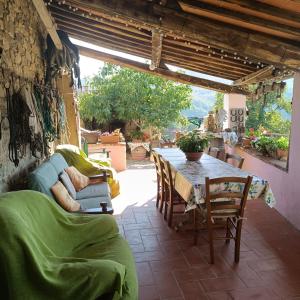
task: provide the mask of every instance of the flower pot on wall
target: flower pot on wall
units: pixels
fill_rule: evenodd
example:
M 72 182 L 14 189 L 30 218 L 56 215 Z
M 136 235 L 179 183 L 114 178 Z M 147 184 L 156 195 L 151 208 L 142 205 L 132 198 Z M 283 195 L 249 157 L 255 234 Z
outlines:
M 185 153 L 186 159 L 189 161 L 196 161 L 200 160 L 200 159 L 203 154 L 203 152 L 188 152 L 190 153 Z

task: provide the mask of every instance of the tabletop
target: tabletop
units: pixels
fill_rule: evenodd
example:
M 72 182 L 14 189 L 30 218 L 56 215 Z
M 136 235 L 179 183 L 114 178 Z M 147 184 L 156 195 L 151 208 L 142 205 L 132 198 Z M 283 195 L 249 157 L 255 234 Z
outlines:
M 177 148 L 155 148 L 153 150 L 161 155 L 164 159 L 169 161 L 174 174 L 174 185 L 176 190 L 187 203 L 187 210 L 193 208 L 198 204 L 203 204 L 205 201 L 204 197 L 205 187 L 205 177 L 213 178 L 224 177 L 242 177 L 253 176 L 252 183 L 249 192 L 248 199 L 255 199 L 261 197 L 265 200 L 268 205 L 272 207 L 275 205 L 275 200 L 268 182 L 263 179 L 231 165 L 204 153 L 199 161 L 187 161 L 183 152 Z M 215 187 L 214 191 L 230 189 L 232 191 L 240 191 L 243 187 L 239 184 L 234 184 L 230 186 L 219 185 Z

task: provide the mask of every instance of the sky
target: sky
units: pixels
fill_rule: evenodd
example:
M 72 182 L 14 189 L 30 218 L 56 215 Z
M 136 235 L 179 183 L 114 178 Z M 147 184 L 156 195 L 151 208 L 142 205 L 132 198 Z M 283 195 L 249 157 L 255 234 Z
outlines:
M 117 56 L 135 61 L 149 64 L 149 61 L 143 58 L 136 56 L 116 51 L 101 47 L 88 43 L 72 38 L 71 39 L 72 43 L 88 48 Z M 80 55 L 80 63 L 81 77 L 83 78 L 92 76 L 98 73 L 99 68 L 101 68 L 105 64 L 101 61 L 84 56 Z M 189 75 L 202 78 L 224 83 L 229 84 L 232 82 L 225 79 L 204 74 L 186 70 L 182 69 L 169 65 L 166 66 L 172 71 L 177 71 L 181 70 L 185 73 Z

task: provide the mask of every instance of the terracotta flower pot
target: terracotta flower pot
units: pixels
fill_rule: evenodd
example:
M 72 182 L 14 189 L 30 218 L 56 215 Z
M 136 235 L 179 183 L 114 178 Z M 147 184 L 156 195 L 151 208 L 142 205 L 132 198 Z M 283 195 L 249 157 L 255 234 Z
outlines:
M 201 156 L 202 156 L 203 152 L 188 152 L 190 153 L 185 153 L 186 159 L 190 161 L 196 161 L 200 160 Z
M 244 138 L 243 137 L 242 142 L 243 147 L 248 148 L 252 147 L 251 146 L 251 140 L 248 138 Z
M 277 149 L 277 158 L 280 159 L 287 159 L 288 154 L 288 150 Z

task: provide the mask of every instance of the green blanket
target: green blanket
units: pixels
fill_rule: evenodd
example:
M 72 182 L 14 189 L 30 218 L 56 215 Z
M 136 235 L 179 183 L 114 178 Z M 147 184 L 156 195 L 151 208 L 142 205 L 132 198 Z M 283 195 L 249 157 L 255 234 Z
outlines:
M 99 215 L 93 216 L 67 213 L 46 196 L 41 193 L 33 191 L 21 191 L 0 194 L 0 230 L 1 234 L 0 253 L 0 291 L 1 299 L 123 299 L 131 300 L 137 299 L 137 282 L 134 263 L 128 243 L 118 234 L 118 227 L 112 215 Z
M 111 194 L 112 198 L 116 197 L 120 192 L 120 188 L 116 172 L 113 168 L 106 166 L 100 161 L 87 158 L 85 154 L 77 147 L 72 145 L 61 145 L 57 147 L 55 152 L 60 153 L 65 159 L 69 166 L 73 166 L 77 169 L 83 174 L 87 176 L 91 176 L 99 174 L 105 170 L 110 176 L 107 180 L 111 190 Z

